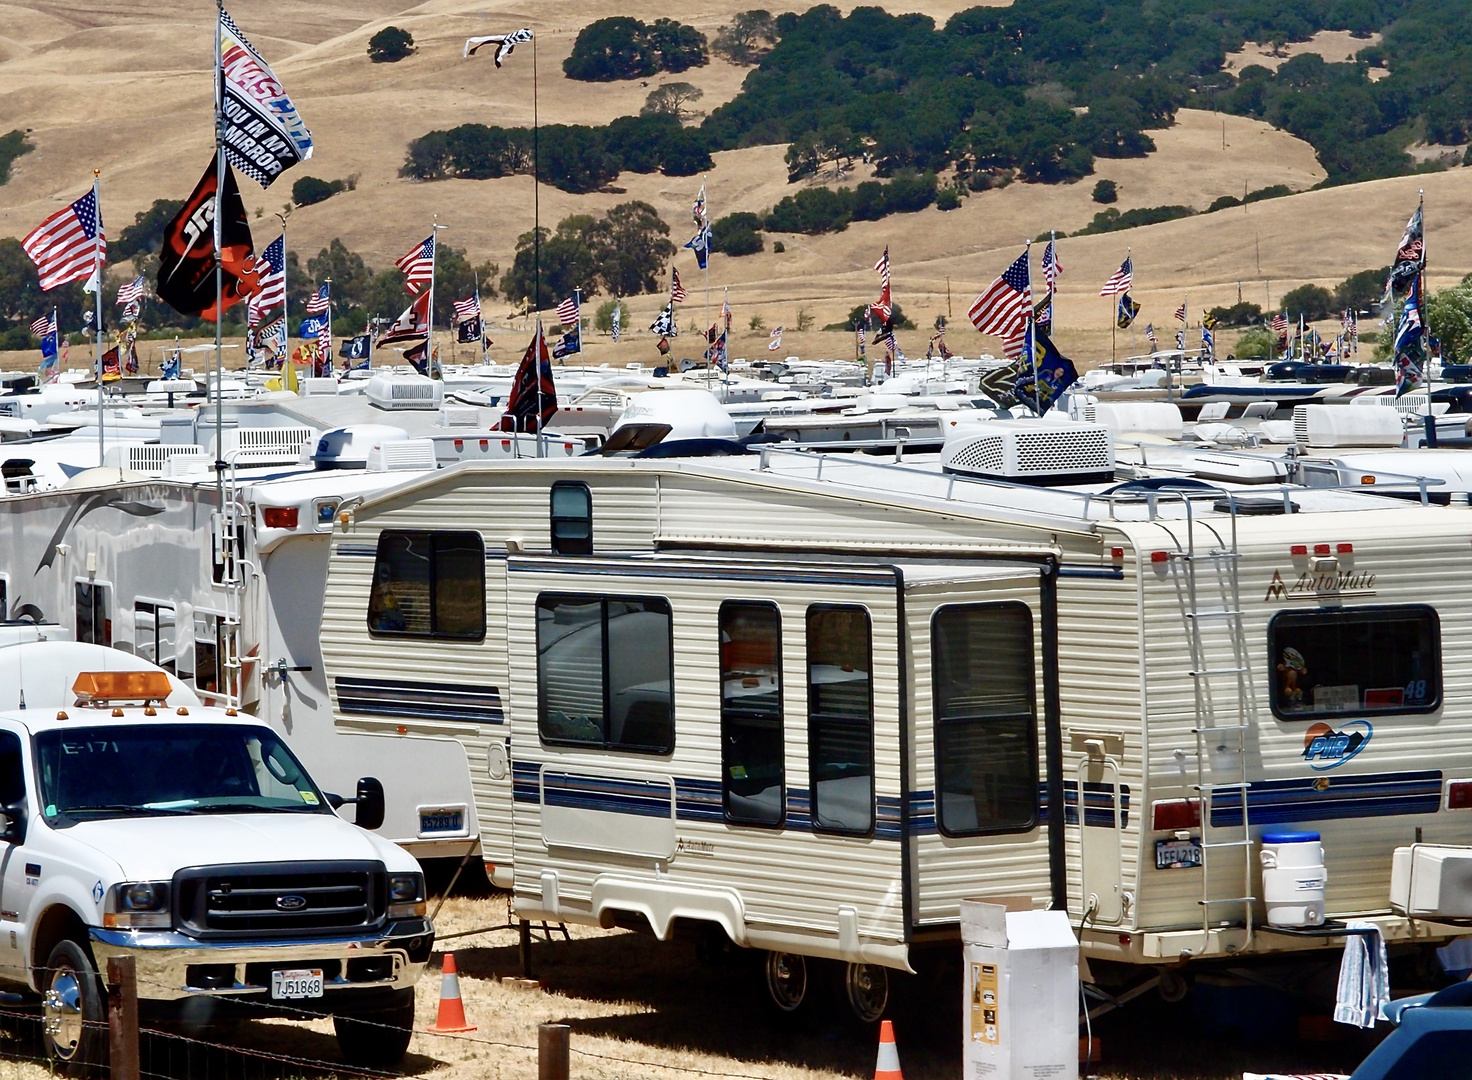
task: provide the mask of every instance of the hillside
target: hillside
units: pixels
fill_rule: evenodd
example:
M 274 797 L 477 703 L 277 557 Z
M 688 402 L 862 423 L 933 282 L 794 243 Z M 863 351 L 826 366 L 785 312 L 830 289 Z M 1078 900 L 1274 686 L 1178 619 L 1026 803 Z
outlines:
M 1192 309 L 1242 298 L 1265 305 L 1306 280 L 1328 284 L 1388 260 L 1419 188 L 1425 188 L 1433 287 L 1472 273 L 1472 170 L 1464 169 L 1307 191 L 1326 177 L 1309 144 L 1258 120 L 1181 108 L 1172 127 L 1151 131 L 1157 150 L 1145 157 L 1095 161 L 1095 175 L 1067 185 L 1016 184 L 972 195 L 950 214 L 931 209 L 852 225 L 844 232 L 812 237 L 771 236 L 761 255 L 713 261 L 713 305 L 726 285 L 741 328 L 752 315 L 790 327 L 805 306 L 819 325 L 837 320 L 874 291 L 873 260 L 890 245 L 896 297 L 922 326 L 945 309 L 948 283 L 953 321 L 1029 239 L 1049 229 L 1076 232 L 1101 208 L 1089 199 L 1094 180 L 1104 176 L 1120 184 L 1120 210 L 1180 203 L 1203 211 L 1215 198 L 1279 184 L 1305 193 L 1123 232 L 1065 240 L 1059 316 L 1081 349 L 1107 351 L 1110 308 L 1097 294 L 1099 284 L 1132 246 L 1143 318 L 1163 327 L 1187 290 Z M 577 0 L 535 13 L 450 0 L 404 9 L 398 0 L 351 0 L 326 6 L 258 0 L 231 6 L 236 21 L 271 61 L 315 134 L 318 154 L 267 192 L 242 181 L 261 246 L 275 233 L 275 218 L 300 175 L 357 179 L 356 189 L 291 214 L 290 242 L 304 259 L 337 236 L 380 269 L 426 234 L 434 214 L 449 227 L 444 241 L 507 267 L 517 235 L 532 227 L 532 186 L 529 177 L 420 183 L 398 177 L 406 144 L 428 130 L 474 121 L 510 126 L 531 122 L 531 50 L 524 45 L 500 71 L 485 57 L 460 59 L 464 36 L 531 25 L 536 31 L 540 122 L 598 124 L 637 110 L 659 80 L 591 85 L 563 79 L 560 68 L 581 25 L 616 12 L 651 19 L 666 13 L 647 2 L 627 7 Z M 0 128 L 27 127 L 36 151 L 16 160 L 11 181 L 0 189 L 0 235 L 20 235 L 87 185 L 92 167 L 102 168 L 104 214 L 113 235 L 156 198 L 183 198 L 210 154 L 210 10 L 182 0 L 118 0 L 103 10 L 38 0 L 27 6 L 0 4 Z M 712 212 L 762 211 L 800 186 L 788 184 L 781 145 L 717 152 L 708 190 Z M 542 224 L 637 197 L 653 203 L 683 244 L 698 177 L 623 174 L 614 191 L 575 196 L 544 186 L 540 194 Z M 749 70 L 717 60 L 673 78 L 700 85 L 706 112 L 734 98 Z M 367 38 L 389 23 L 412 31 L 419 51 L 397 64 L 371 65 L 365 53 Z M 711 34 L 743 4 L 686 8 L 679 17 Z M 847 335 L 789 336 L 785 352 L 846 352 Z M 704 281 L 684 251 L 677 258 L 693 295 L 682 325 L 702 306 Z M 898 5 L 943 21 L 967 4 L 922 1 Z M 617 350 L 618 360 L 654 358 L 647 339 L 636 337 Z M 632 301 L 635 325 L 647 325 L 661 301 L 650 296 Z M 1327 39 L 1324 53 L 1342 60 L 1356 43 Z M 952 347 L 991 346 L 965 329 Z M 900 337 L 910 353 L 923 350 L 922 333 Z M 522 346 L 508 334 L 497 347 L 508 358 Z M 763 350 L 756 337 L 732 354 Z

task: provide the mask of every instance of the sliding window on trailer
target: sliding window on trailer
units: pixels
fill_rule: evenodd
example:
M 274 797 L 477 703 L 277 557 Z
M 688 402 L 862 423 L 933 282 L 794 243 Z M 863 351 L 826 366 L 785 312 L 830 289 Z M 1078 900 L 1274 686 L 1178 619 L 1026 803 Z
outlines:
M 484 543 L 478 531 L 385 530 L 379 535 L 367 615 L 368 630 L 374 637 L 402 637 L 457 641 L 484 641 L 486 630 L 486 584 Z
M 812 605 L 807 609 L 806 632 L 809 717 L 809 766 L 812 822 L 815 831 L 868 837 L 874 831 L 874 738 L 871 619 L 867 608 L 854 605 Z
M 1268 645 L 1272 711 L 1281 720 L 1335 719 L 1389 714 L 1428 713 L 1441 707 L 1442 675 L 1439 616 L 1427 604 L 1281 611 L 1268 624 Z

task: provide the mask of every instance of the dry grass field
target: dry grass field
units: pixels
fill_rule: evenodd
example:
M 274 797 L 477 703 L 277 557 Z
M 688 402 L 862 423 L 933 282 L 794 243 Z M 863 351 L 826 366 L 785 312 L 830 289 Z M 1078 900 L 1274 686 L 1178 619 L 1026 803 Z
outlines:
M 1096 177 L 1062 186 L 1018 184 L 968 197 L 959 210 L 895 216 L 821 237 L 768 236 L 768 250 L 743 259 L 715 258 L 711 278 L 713 309 L 727 289 L 740 331 L 732 355 L 765 355 L 765 335 L 745 331 L 752 315 L 788 329 L 783 354 L 842 356 L 853 352 L 848 335 L 795 335 L 793 325 L 804 308 L 821 328 L 874 292 L 873 261 L 887 243 L 893 256 L 895 297 L 923 328 L 941 311 L 960 321 L 973 296 L 1013 258 L 1025 239 L 1049 230 L 1076 231 L 1100 208 L 1088 196 L 1098 176 L 1120 184 L 1120 209 L 1175 204 L 1204 209 L 1215 197 L 1282 183 L 1303 194 L 1124 232 L 1066 240 L 1060 247 L 1065 269 L 1059 305 L 1062 340 L 1085 364 L 1107 354 L 1111 307 L 1097 287 L 1131 249 L 1144 321 L 1163 325 L 1184 296 L 1193 310 L 1242 298 L 1270 307 L 1288 289 L 1310 280 L 1331 285 L 1352 272 L 1386 263 L 1420 188 L 1425 187 L 1432 286 L 1446 285 L 1472 269 L 1472 169 L 1305 192 L 1324 176 L 1307 144 L 1255 121 L 1184 109 L 1174 128 L 1153 133 L 1158 149 L 1145 159 L 1098 162 Z M 535 9 L 447 0 L 406 8 L 397 0 L 346 0 L 328 5 L 272 0 L 240 0 L 231 13 L 273 63 L 316 135 L 317 155 L 265 192 L 243 181 L 264 244 L 297 177 L 357 178 L 357 189 L 291 214 L 291 246 L 306 257 L 337 236 L 381 268 L 423 236 L 435 215 L 449 227 L 444 241 L 507 266 L 517 237 L 532 226 L 531 179 L 415 183 L 396 175 L 410 138 L 467 121 L 523 125 L 531 120 L 532 57 L 526 45 L 499 71 L 485 58 L 460 59 L 465 35 L 527 24 L 536 29 L 540 121 L 598 123 L 637 109 L 658 81 L 586 85 L 562 78 L 560 65 L 581 25 L 614 12 L 650 18 L 666 12 L 656 4 L 577 0 Z M 209 8 L 180 0 L 119 0 L 103 8 L 83 8 L 62 0 L 36 0 L 25 5 L 0 3 L 0 126 L 29 128 L 36 151 L 17 160 L 12 180 L 0 190 L 0 234 L 18 235 L 86 186 L 92 167 L 102 168 L 104 212 L 113 233 L 156 198 L 184 196 L 209 154 Z M 719 153 L 708 179 L 712 213 L 763 210 L 790 191 L 779 146 Z M 577 197 L 543 186 L 540 197 L 543 224 L 635 197 L 654 203 L 682 243 L 698 179 L 624 174 L 612 191 Z M 701 108 L 712 108 L 736 94 L 746 70 L 719 60 L 677 77 L 702 86 Z M 401 63 L 375 66 L 365 55 L 367 37 L 389 23 L 411 30 L 419 50 Z M 635 333 L 622 346 L 593 342 L 589 362 L 655 361 L 649 336 Z M 710 34 L 741 4 L 705 1 L 680 14 Z M 684 251 L 678 257 L 693 295 L 681 325 L 704 320 L 704 280 Z M 1363 44 L 1340 34 L 1288 48 L 1342 59 Z M 899 4 L 943 20 L 965 4 L 954 0 Z M 652 296 L 631 299 L 634 326 L 648 326 L 661 301 Z M 499 359 L 518 356 L 526 338 L 521 330 L 496 334 Z M 961 326 L 950 343 L 966 353 L 996 347 Z M 910 354 L 924 350 L 922 331 L 900 338 Z M 1272 61 L 1251 45 L 1233 63 Z M 1120 340 L 1121 354 L 1143 347 L 1143 340 Z

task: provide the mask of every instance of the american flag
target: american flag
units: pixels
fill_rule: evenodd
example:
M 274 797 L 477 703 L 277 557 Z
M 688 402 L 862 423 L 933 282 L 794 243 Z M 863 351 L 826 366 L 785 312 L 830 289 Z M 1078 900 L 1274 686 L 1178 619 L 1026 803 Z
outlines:
M 95 189 L 47 218 L 22 240 L 23 249 L 37 266 L 42 290 L 49 290 L 72 281 L 89 278 L 100 269 L 105 259 L 107 245 Z
M 1177 321 L 1184 323 L 1187 321 L 1187 305 L 1184 299 L 1182 303 L 1175 312 L 1174 316 Z
M 782 344 L 783 327 L 779 326 L 770 332 L 769 338 L 768 351 L 776 351 L 780 349 Z
M 986 291 L 979 295 L 967 313 L 978 332 L 1019 340 L 1031 309 L 1029 257 L 1024 251 Z
M 731 328 L 733 313 L 728 301 L 723 298 L 722 309 L 722 317 L 725 331 L 729 332 Z
M 670 299 L 672 303 L 677 302 L 684 302 L 688 295 L 680 280 L 677 268 L 671 268 L 671 276 Z
M 561 324 L 565 327 L 571 327 L 580 323 L 580 299 L 578 290 L 574 290 L 573 294 L 560 303 L 556 309 L 556 314 Z
M 1144 331 L 1146 337 L 1151 345 L 1152 349 L 1158 348 L 1158 339 L 1153 324 L 1147 324 Z
M 1100 291 L 1101 296 L 1116 295 L 1128 291 L 1133 285 L 1132 258 L 1128 255 L 1118 269 L 1104 284 Z
M 321 314 L 327 312 L 330 307 L 330 282 L 322 284 L 315 294 L 306 302 L 306 313 L 311 314 Z
M 692 207 L 692 216 L 694 224 L 703 228 L 706 224 L 707 220 L 706 197 L 705 184 L 703 182 Z
M 319 349 L 324 355 L 331 356 L 332 340 L 330 325 L 324 322 L 318 330 L 317 339 Z
M 1041 262 L 1044 278 L 1050 292 L 1054 289 L 1057 278 L 1063 274 L 1063 268 L 1056 252 L 1054 242 L 1050 240 L 1044 250 Z
M 481 312 L 478 293 L 464 300 L 454 301 L 454 319 L 457 323 L 466 321 L 480 316 Z
M 412 294 L 417 294 L 421 286 L 431 282 L 435 257 L 435 238 L 432 233 L 427 239 L 396 261 L 396 266 L 406 274 L 406 288 Z
M 52 331 L 53 325 L 54 313 L 39 318 L 33 321 L 30 325 L 31 332 L 34 336 L 43 337 Z
M 888 290 L 890 283 L 890 260 L 887 245 L 882 255 L 876 263 L 873 269 L 880 275 L 881 290 Z
M 266 312 L 279 305 L 284 305 L 286 295 L 284 234 L 279 236 L 265 248 L 258 260 L 260 268 L 259 291 L 249 299 L 249 318 L 251 323 L 259 324 Z
M 1280 336 L 1286 335 L 1289 325 L 1285 313 L 1281 312 L 1274 315 L 1271 325 L 1272 331 Z
M 146 287 L 146 279 L 145 275 L 140 274 L 136 279 L 120 287 L 115 301 L 117 305 L 124 306 L 138 302 L 143 298 Z

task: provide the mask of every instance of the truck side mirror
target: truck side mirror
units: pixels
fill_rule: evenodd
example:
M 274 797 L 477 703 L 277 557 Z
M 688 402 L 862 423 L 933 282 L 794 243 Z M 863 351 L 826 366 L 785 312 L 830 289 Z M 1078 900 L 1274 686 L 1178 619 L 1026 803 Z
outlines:
M 355 803 L 356 807 L 355 825 L 367 830 L 376 830 L 383 824 L 385 813 L 385 797 L 383 785 L 378 779 L 371 777 L 362 777 L 357 782 Z
M 24 843 L 27 830 L 26 808 L 24 802 L 16 802 L 0 808 L 0 841 L 11 844 L 19 845 Z

